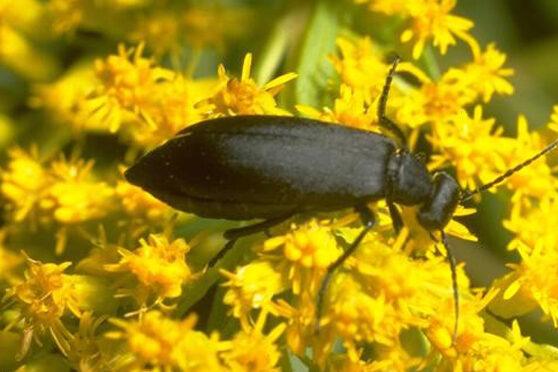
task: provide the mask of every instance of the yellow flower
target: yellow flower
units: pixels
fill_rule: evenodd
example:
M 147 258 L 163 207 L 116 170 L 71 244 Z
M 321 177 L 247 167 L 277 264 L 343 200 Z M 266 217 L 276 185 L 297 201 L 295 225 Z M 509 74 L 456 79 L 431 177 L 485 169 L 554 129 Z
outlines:
M 24 259 L 24 257 L 20 254 L 13 252 L 6 247 L 4 242 L 6 235 L 6 230 L 0 230 L 0 288 L 4 288 L 4 284 L 13 285 L 21 282 L 21 279 L 15 270 L 17 268 L 20 266 Z
M 104 182 L 96 182 L 91 180 L 91 172 L 93 165 L 93 161 L 85 161 L 80 159 L 67 161 L 63 158 L 52 163 L 50 171 L 55 179 L 40 202 L 41 209 L 52 211 L 55 220 L 63 224 L 74 224 L 105 217 L 113 208 L 113 199 L 114 190 Z
M 389 66 L 383 63 L 383 54 L 370 38 L 366 37 L 360 38 L 353 41 L 346 38 L 340 37 L 336 42 L 340 55 L 330 57 L 333 64 L 343 83 L 342 88 L 346 85 L 352 88 L 356 95 L 361 95 L 364 99 L 366 103 L 370 105 L 380 92 L 383 86 Z M 341 90 L 341 96 L 343 96 L 343 91 Z
M 544 197 L 531 207 L 526 207 L 519 203 L 514 203 L 509 218 L 503 221 L 503 226 L 515 235 L 508 245 L 508 249 L 513 250 L 520 250 L 526 253 L 530 253 L 534 250 L 539 252 L 558 251 L 558 236 L 556 233 L 556 226 L 558 226 L 558 200 L 554 192 L 548 197 Z
M 292 290 L 294 294 L 300 294 L 302 290 L 312 293 L 316 290 L 322 276 L 329 265 L 341 254 L 341 250 L 338 246 L 329 228 L 318 224 L 316 220 L 311 221 L 283 236 L 274 237 L 265 241 L 263 247 L 263 252 L 271 252 L 282 246 L 282 256 L 276 256 L 276 259 L 281 260 L 281 269 L 284 270 L 292 286 Z
M 229 279 L 223 286 L 228 288 L 222 302 L 232 307 L 231 311 L 233 316 L 241 319 L 242 324 L 246 324 L 252 309 L 263 309 L 275 313 L 272 300 L 273 296 L 281 292 L 285 285 L 282 275 L 274 268 L 270 262 L 264 261 L 255 261 L 245 266 L 238 268 L 234 274 L 225 270 L 220 270 L 221 274 Z
M 396 113 L 395 117 L 397 122 L 406 124 L 413 128 L 416 128 L 427 123 L 444 123 L 457 115 L 464 106 L 474 101 L 477 93 L 464 81 L 456 79 L 448 73 L 445 73 L 438 82 L 433 82 L 429 80 L 423 80 L 420 89 L 414 90 L 403 96 L 396 96 L 391 99 L 393 105 L 396 109 Z
M 123 359 L 121 369 L 137 371 L 147 368 L 156 368 L 161 370 L 210 371 L 225 371 L 218 357 L 217 353 L 228 346 L 214 337 L 207 337 L 204 333 L 193 330 L 196 320 L 195 315 L 179 321 L 168 318 L 158 311 L 149 311 L 138 321 L 126 321 L 119 319 L 110 319 L 112 323 L 123 330 L 110 332 L 104 336 L 114 339 L 125 339 L 129 355 Z
M 141 113 L 147 120 L 132 121 L 123 128 L 124 136 L 130 138 L 132 142 L 143 147 L 154 147 L 174 136 L 177 132 L 187 126 L 204 120 L 214 107 L 205 100 L 211 95 L 214 84 L 214 80 L 206 81 L 190 81 L 178 75 L 169 80 L 161 82 L 150 91 L 149 101 L 145 105 Z
M 278 108 L 274 97 L 282 88 L 285 83 L 295 78 L 297 74 L 289 73 L 280 76 L 268 82 L 261 87 L 250 77 L 252 61 L 252 55 L 249 53 L 245 56 L 240 80 L 236 78 L 232 78 L 228 76 L 223 65 L 220 65 L 218 69 L 219 85 L 218 89 L 214 96 L 209 99 L 209 103 L 214 104 L 214 110 L 213 115 L 217 116 L 226 115 L 253 115 L 257 114 L 278 115 L 289 115 L 288 111 Z
M 37 150 L 33 148 L 29 154 L 17 148 L 9 151 L 11 159 L 7 169 L 2 175 L 1 191 L 9 202 L 7 210 L 11 210 L 14 222 L 21 222 L 27 218 L 33 227 L 37 221 L 45 224 L 57 222 L 59 229 L 57 233 L 57 242 L 55 250 L 57 254 L 63 253 L 66 242 L 66 227 L 105 217 L 112 211 L 113 207 L 112 199 L 113 195 L 113 189 L 103 182 L 95 182 L 91 174 L 93 162 L 76 159 L 68 161 L 62 157 L 58 160 L 53 162 L 47 167 L 42 165 L 38 160 Z
M 95 73 L 101 84 L 91 95 L 86 108 L 90 112 L 91 120 L 103 120 L 112 132 L 117 131 L 122 124 L 131 121 L 144 121 L 154 128 L 156 125 L 149 113 L 153 100 L 153 95 L 158 89 L 158 85 L 162 82 L 172 80 L 176 76 L 174 72 L 154 65 L 153 61 L 142 56 L 144 46 L 140 44 L 136 49 L 126 50 L 123 44 L 119 46 L 118 55 L 112 55 L 104 60 L 97 60 L 94 67 Z
M 286 343 L 293 352 L 298 355 L 304 355 L 309 345 L 311 346 L 315 354 L 313 359 L 319 361 L 323 361 L 331 349 L 331 339 L 330 335 L 324 335 L 323 328 L 318 338 L 315 333 L 316 315 L 316 296 L 307 292 L 303 292 L 293 300 L 291 304 L 283 300 L 278 300 L 278 309 L 281 316 L 287 318 L 288 322 L 286 332 Z
M 141 246 L 132 252 L 122 248 L 118 250 L 122 257 L 119 263 L 115 264 L 105 265 L 106 270 L 111 271 L 129 273 L 136 277 L 140 284 L 139 287 L 130 289 L 122 292 L 134 296 L 140 304 L 144 305 L 151 294 L 156 296 L 157 302 L 166 298 L 174 298 L 182 295 L 182 285 L 195 278 L 184 259 L 190 248 L 183 239 L 177 239 L 171 242 L 163 235 L 150 234 L 147 240 L 140 239 Z
M 511 83 L 505 79 L 514 74 L 514 70 L 510 68 L 502 68 L 506 60 L 507 56 L 503 53 L 496 49 L 495 45 L 492 43 L 488 45 L 487 49 L 484 53 L 476 52 L 472 63 L 466 65 L 463 70 L 463 78 L 471 81 L 471 87 L 482 96 L 485 103 L 490 101 L 494 93 L 500 94 L 511 95 L 515 92 Z
M 442 123 L 434 126 L 431 141 L 438 153 L 432 156 L 429 168 L 434 169 L 441 169 L 447 166 L 454 166 L 456 170 L 456 178 L 463 188 L 474 189 L 481 184 L 488 182 L 500 175 L 503 168 L 506 164 L 505 155 L 512 141 L 501 137 L 502 127 L 494 130 L 495 120 L 491 118 L 483 119 L 482 106 L 476 106 L 472 117 L 464 110 L 460 110 L 454 119 L 446 123 Z
M 446 53 L 448 46 L 456 44 L 454 35 L 466 41 L 473 38 L 466 32 L 474 26 L 473 22 L 465 18 L 449 14 L 456 5 L 456 0 L 420 0 L 406 3 L 407 11 L 411 19 L 411 26 L 401 34 L 401 42 L 408 42 L 415 38 L 415 43 L 413 47 L 413 58 L 418 59 L 422 54 L 426 41 L 433 38 L 433 45 L 438 47 L 442 54 Z
M 519 327 L 515 321 L 512 327 L 512 336 L 509 340 L 484 331 L 484 320 L 474 312 L 481 310 L 477 307 L 465 308 L 463 315 L 463 322 L 464 326 L 453 348 L 444 348 L 443 344 L 450 345 L 452 340 L 446 335 L 440 334 L 441 338 L 436 339 L 437 328 L 433 325 L 426 334 L 446 357 L 441 362 L 438 367 L 441 370 L 476 371 L 523 371 L 522 366 L 526 361 L 522 349 L 530 339 L 521 337 Z M 479 306 L 484 306 L 482 298 Z M 442 344 L 436 342 L 444 340 Z
M 323 113 L 309 106 L 299 105 L 295 106 L 303 115 L 311 118 L 330 122 L 344 124 L 351 127 L 355 127 L 361 129 L 371 129 L 373 123 L 377 126 L 376 113 L 376 109 L 365 103 L 364 96 L 361 91 L 355 91 L 350 87 L 346 85 L 341 85 L 340 90 L 340 97 L 336 99 L 332 110 L 326 108 Z
M 554 105 L 556 106 L 553 106 L 553 110 L 551 114 L 550 121 L 547 125 L 547 127 L 555 132 L 557 132 L 558 130 L 558 105 Z
M 215 82 L 211 80 L 192 81 L 175 72 L 158 66 L 152 60 L 142 57 L 143 43 L 136 48 L 127 51 L 121 44 L 118 55 L 110 56 L 104 60 L 96 60 L 95 71 L 101 85 L 89 97 L 83 108 L 90 122 L 102 121 L 113 132 L 119 130 L 125 139 L 142 147 L 153 147 L 165 141 L 187 126 L 203 120 L 213 110 L 213 105 L 207 101 L 214 91 Z
M 21 354 L 25 355 L 33 337 L 38 341 L 38 337 L 48 331 L 62 352 L 66 354 L 69 349 L 68 340 L 72 337 L 60 318 L 69 311 L 79 318 L 81 314 L 81 304 L 70 276 L 62 273 L 72 264 L 68 262 L 60 264 L 44 263 L 27 258 L 28 267 L 23 281 L 7 289 L 6 294 L 6 299 L 20 310 L 20 318 L 15 320 L 13 324 L 17 323 L 20 319 L 24 320 L 25 328 L 24 332 L 29 341 L 23 344 Z
M 558 185 L 558 181 L 552 174 L 552 170 L 543 158 L 531 164 L 507 179 L 505 185 L 510 189 L 514 191 L 513 202 L 528 202 L 526 197 L 534 197 L 539 199 L 548 197 L 556 192 Z M 506 154 L 505 163 L 505 167 L 500 169 L 501 173 L 522 162 L 531 157 L 543 149 L 545 145 L 538 133 L 529 131 L 528 127 L 528 123 L 524 115 L 519 115 L 517 123 L 517 138 L 513 140 L 511 148 Z
M 256 372 L 279 371 L 276 366 L 281 356 L 278 346 L 275 343 L 285 329 L 285 324 L 281 323 L 271 330 L 267 335 L 263 334 L 263 329 L 266 322 L 267 312 L 262 309 L 254 326 L 252 327 L 245 327 L 238 333 L 233 338 L 230 343 L 230 347 L 227 351 L 223 352 L 222 357 L 225 363 L 230 370 L 239 372 L 248 370 Z
M 342 337 L 345 343 L 352 344 L 360 342 L 375 342 L 392 347 L 397 344 L 401 331 L 413 324 L 420 324 L 420 319 L 412 314 L 406 309 L 399 309 L 396 302 L 393 302 L 383 294 L 378 292 L 373 295 L 368 294 L 364 286 L 348 275 L 338 275 L 332 287 L 331 303 L 324 318 L 326 323 L 334 329 L 333 333 Z
M 70 350 L 67 357 L 74 366 L 78 366 L 81 371 L 110 370 L 111 361 L 103 357 L 96 333 L 99 326 L 106 320 L 105 317 L 94 318 L 91 312 L 84 312 L 79 320 L 79 328 L 70 341 Z
M 40 107 L 47 110 L 54 120 L 70 126 L 72 130 L 75 134 L 79 134 L 83 131 L 104 132 L 108 132 L 109 129 L 107 123 L 103 120 L 92 120 L 85 107 L 88 94 L 96 87 L 96 81 L 92 70 L 88 64 L 80 64 L 73 67 L 59 79 L 51 83 L 45 84 L 39 84 L 34 87 L 34 95 L 31 100 L 31 104 L 35 107 Z
M 44 194 L 44 190 L 48 188 L 52 182 L 52 178 L 43 167 L 38 158 L 37 149 L 33 147 L 29 153 L 17 148 L 13 148 L 7 151 L 10 160 L 6 169 L 2 171 L 1 179 L 2 179 L 1 191 L 5 198 L 9 201 L 8 208 L 12 210 L 13 215 L 12 217 L 15 222 L 22 222 L 37 206 Z
M 54 60 L 47 54 L 41 52 L 20 32 L 4 20 L 4 14 L 2 14 L 3 9 L 0 8 L 0 17 L 3 21 L 0 25 L 0 62 L 15 72 L 32 81 L 43 81 L 52 77 L 56 70 L 56 65 Z M 17 10 L 21 13 L 21 7 Z
M 552 319 L 554 327 L 558 327 L 558 285 L 555 279 L 558 275 L 558 253 L 553 246 L 551 250 L 543 247 L 535 249 L 530 248 L 519 250 L 522 260 L 517 264 L 507 264 L 514 271 L 492 285 L 502 289 L 502 295 L 489 307 L 497 314 L 505 317 L 522 315 L 535 309 L 538 304 L 545 315 Z

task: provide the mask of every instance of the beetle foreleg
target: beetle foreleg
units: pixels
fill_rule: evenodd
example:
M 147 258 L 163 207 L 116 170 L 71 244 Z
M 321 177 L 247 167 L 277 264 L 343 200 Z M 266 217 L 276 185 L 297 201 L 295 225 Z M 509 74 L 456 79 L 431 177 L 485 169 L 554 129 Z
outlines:
M 397 235 L 400 232 L 403 226 L 403 222 L 400 214 L 397 208 L 393 202 L 388 200 L 387 204 L 394 229 Z
M 360 215 L 364 228 L 350 245 L 336 261 L 329 266 L 323 279 L 317 295 L 316 314 L 315 332 L 318 333 L 321 319 L 324 298 L 333 274 L 337 268 L 339 268 L 356 249 L 359 245 L 365 236 L 374 226 L 376 221 L 373 212 L 366 206 L 362 205 L 355 208 Z
M 283 222 L 293 216 L 294 213 L 290 213 L 281 216 L 243 227 L 226 230 L 223 234 L 225 239 L 229 240 L 221 250 L 209 261 L 208 266 L 210 268 L 214 266 L 226 253 L 232 249 L 237 240 L 243 237 L 264 231 Z

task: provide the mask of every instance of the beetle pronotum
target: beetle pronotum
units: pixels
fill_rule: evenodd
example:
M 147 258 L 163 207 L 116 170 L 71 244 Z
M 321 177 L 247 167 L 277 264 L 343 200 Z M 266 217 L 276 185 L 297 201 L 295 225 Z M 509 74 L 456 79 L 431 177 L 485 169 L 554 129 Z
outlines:
M 418 206 L 417 218 L 421 226 L 431 233 L 439 232 L 451 267 L 455 312 L 454 339 L 456 335 L 459 316 L 459 299 L 454 258 L 448 245 L 444 228 L 452 217 L 458 204 L 497 184 L 558 146 L 558 139 L 537 154 L 514 167 L 492 181 L 472 191 L 462 191 L 453 177 L 443 172 L 429 173 L 424 164 L 389 137 L 371 132 L 299 117 L 259 116 L 224 117 L 205 121 L 186 128 L 162 145 L 145 155 L 126 171 L 125 176 L 128 181 L 139 186 L 174 208 L 204 217 L 237 220 L 264 219 L 259 223 L 226 231 L 223 236 L 229 240 L 225 246 L 208 264 L 212 267 L 241 237 L 266 230 L 301 212 L 322 212 L 352 208 L 360 215 L 364 228 L 344 252 L 328 269 L 318 293 L 317 306 L 317 325 L 319 320 L 324 296 L 333 273 L 352 254 L 366 234 L 375 224 L 374 214 L 367 206 L 371 202 L 385 198 L 396 232 L 403 226 L 402 219 L 395 205 Z M 400 128 L 386 116 L 386 105 L 392 80 L 398 63 L 396 58 L 387 76 L 379 101 L 377 113 L 380 125 L 394 134 L 405 145 L 405 137 Z

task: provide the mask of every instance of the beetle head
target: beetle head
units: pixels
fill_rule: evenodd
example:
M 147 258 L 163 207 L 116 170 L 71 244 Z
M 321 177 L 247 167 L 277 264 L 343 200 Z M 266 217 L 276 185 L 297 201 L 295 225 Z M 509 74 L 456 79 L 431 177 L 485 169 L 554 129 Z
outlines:
M 392 159 L 388 165 L 388 172 L 390 173 L 391 185 L 390 197 L 393 202 L 405 205 L 415 205 L 422 204 L 424 200 L 428 199 L 432 193 L 432 180 L 431 176 L 423 163 L 418 160 L 414 155 L 405 151 L 397 153 Z
M 452 217 L 458 204 L 459 204 L 461 191 L 459 186 L 453 177 L 444 172 L 440 172 L 435 174 L 433 182 L 434 186 L 430 197 L 427 202 L 422 205 L 417 213 L 417 217 L 420 224 L 428 231 L 441 230 L 445 227 Z

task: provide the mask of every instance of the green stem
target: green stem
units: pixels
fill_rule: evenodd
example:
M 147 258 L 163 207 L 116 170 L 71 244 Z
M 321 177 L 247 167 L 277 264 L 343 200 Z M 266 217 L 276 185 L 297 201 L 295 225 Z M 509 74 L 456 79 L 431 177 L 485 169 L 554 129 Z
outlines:
M 441 73 L 440 68 L 433 50 L 432 46 L 429 45 L 425 47 L 422 58 L 423 61 L 428 74 L 435 80 L 437 80 L 441 77 Z

